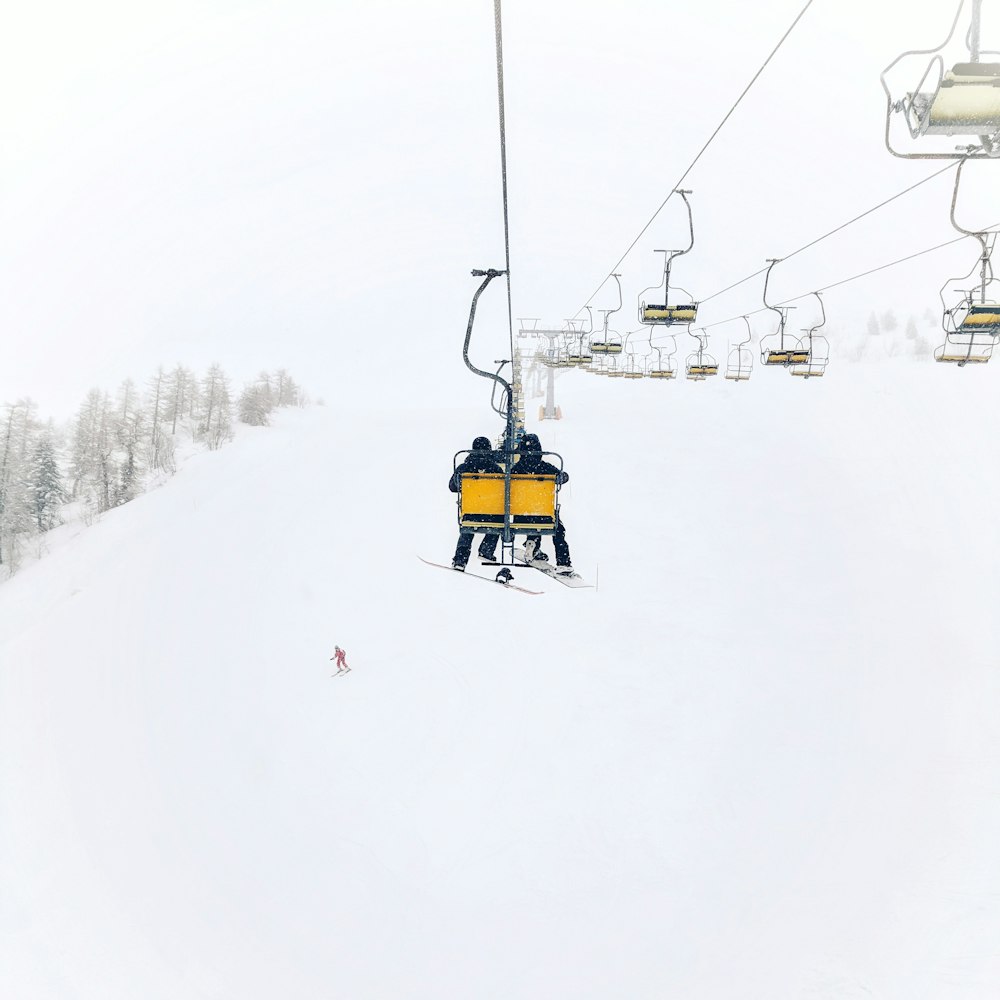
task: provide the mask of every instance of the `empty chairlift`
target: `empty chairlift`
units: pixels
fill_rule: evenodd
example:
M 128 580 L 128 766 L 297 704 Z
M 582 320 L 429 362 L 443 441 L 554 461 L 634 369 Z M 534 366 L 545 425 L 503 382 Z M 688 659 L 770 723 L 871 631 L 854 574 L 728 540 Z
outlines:
M 981 0 L 970 0 L 970 22 L 965 38 L 967 53 L 946 70 L 945 54 L 960 22 L 966 0 L 960 0 L 950 32 L 942 45 L 930 50 L 911 50 L 900 55 L 880 75 L 887 98 L 885 137 L 887 149 L 894 155 L 906 158 L 927 158 L 1000 157 L 1000 61 L 982 61 L 983 54 L 995 57 L 1000 53 L 983 50 L 980 41 Z M 901 115 L 913 141 L 926 137 L 971 137 L 979 142 L 947 149 L 944 144 L 935 152 L 927 151 L 922 147 L 901 151 L 893 147 L 891 140 L 891 124 L 894 113 Z M 902 61 L 911 56 L 931 56 L 915 86 L 895 97 L 886 76 Z
M 809 353 L 799 340 L 786 332 L 787 318 L 790 307 L 781 308 L 767 303 L 767 291 L 770 275 L 774 266 L 781 259 L 769 259 L 763 294 L 763 305 L 777 315 L 778 327 L 774 333 L 761 339 L 760 349 L 762 363 L 768 366 L 780 366 L 785 367 L 795 364 L 804 364 L 809 362 Z
M 588 327 L 585 331 L 581 326 L 579 332 L 574 331 L 571 336 L 568 352 L 568 359 L 571 365 L 578 366 L 590 365 L 593 357 L 590 344 L 593 324 L 591 307 L 587 306 L 588 316 Z
M 743 319 L 746 324 L 746 338 L 730 349 L 727 360 L 727 367 L 725 376 L 726 380 L 741 382 L 749 380 L 752 372 L 753 364 L 753 355 L 749 347 L 752 340 L 752 331 L 750 322 L 748 317 L 744 314 Z
M 825 308 L 819 292 L 813 292 L 819 302 L 821 313 L 821 321 L 817 324 L 804 331 L 806 336 L 800 340 L 798 346 L 807 355 L 807 360 L 803 362 L 793 362 L 790 371 L 793 376 L 800 377 L 805 379 L 823 376 L 829 361 L 829 340 L 819 332 L 826 324 Z
M 996 233 L 970 231 L 959 225 L 955 215 L 958 192 L 965 161 L 962 161 L 956 174 L 951 209 L 951 221 L 956 230 L 965 235 L 973 237 L 980 243 L 980 254 L 974 267 L 964 279 L 950 279 L 942 288 L 940 294 L 943 307 L 943 327 L 946 341 L 935 352 L 936 361 L 961 365 L 987 363 L 1000 337 L 1000 306 L 997 294 L 998 281 L 992 268 L 992 254 L 996 239 Z M 979 270 L 978 286 L 968 289 L 950 289 L 961 293 L 962 299 L 952 307 L 948 306 L 946 293 L 956 280 L 963 282 Z
M 656 354 L 657 358 L 649 370 L 648 374 L 650 378 L 662 380 L 670 380 L 676 378 L 676 364 L 674 360 L 677 348 L 676 339 L 676 334 L 670 334 L 672 345 L 671 349 L 664 359 L 663 348 L 658 345 L 651 345 Z
M 718 362 L 707 352 L 708 336 L 704 331 L 698 332 L 689 331 L 687 332 L 698 341 L 698 349 L 686 358 L 686 379 L 694 381 L 699 381 L 718 374 Z
M 620 274 L 613 274 L 617 284 L 619 296 L 619 305 L 613 310 L 600 310 L 603 314 L 603 329 L 601 333 L 592 337 L 590 347 L 593 355 L 618 355 L 622 353 L 623 347 L 622 340 L 619 334 L 608 330 L 609 316 L 619 311 L 622 306 L 622 300 L 620 278 Z
M 978 287 L 969 290 L 953 289 L 962 293 L 962 299 L 949 309 L 945 296 L 954 279 L 945 283 L 940 293 L 944 307 L 942 326 L 945 332 L 945 342 L 935 350 L 935 359 L 940 362 L 956 364 L 961 367 L 967 364 L 982 364 L 989 361 L 995 347 L 1000 340 L 1000 305 L 987 299 L 988 292 L 996 286 L 997 280 L 994 276 L 990 259 L 993 244 L 983 233 L 983 253 L 977 265 L 980 270 L 980 281 Z
M 693 248 L 694 242 L 692 209 L 686 196 L 692 192 L 678 189 L 676 191 L 684 200 L 688 213 L 690 238 L 688 248 L 681 250 L 657 250 L 653 252 L 664 254 L 664 270 L 661 284 L 647 289 L 639 297 L 638 319 L 642 324 L 650 326 L 666 326 L 688 324 L 696 321 L 698 304 L 692 301 L 689 293 L 680 287 L 672 290 L 683 294 L 672 303 L 671 298 L 670 275 L 674 258 L 684 255 Z M 662 288 L 662 295 L 657 294 Z

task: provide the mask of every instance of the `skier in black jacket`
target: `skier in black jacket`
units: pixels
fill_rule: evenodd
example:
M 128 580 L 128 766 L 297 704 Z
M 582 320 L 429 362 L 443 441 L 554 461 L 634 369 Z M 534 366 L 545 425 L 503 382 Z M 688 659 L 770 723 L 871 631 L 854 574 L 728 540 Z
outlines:
M 516 474 L 523 473 L 556 476 L 557 484 L 561 486 L 570 480 L 568 474 L 542 458 L 543 451 L 538 435 L 531 433 L 523 435 L 518 447 L 519 458 L 511 471 Z M 557 514 L 556 528 L 553 537 L 557 566 L 569 570 L 571 569 L 570 551 L 565 538 L 565 525 Z M 535 559 L 546 561 L 548 557 L 540 551 L 541 535 L 528 535 L 525 542 L 525 549 L 528 561 Z
M 463 462 L 457 466 L 449 482 L 449 490 L 454 493 L 458 493 L 460 489 L 460 478 L 463 473 L 503 473 L 502 467 L 495 461 L 490 441 L 486 436 L 478 436 L 473 440 L 471 452 Z M 452 565 L 455 570 L 464 571 L 470 555 L 474 531 L 461 530 Z M 479 556 L 490 561 L 494 558 L 498 536 L 494 534 L 486 534 L 479 547 Z

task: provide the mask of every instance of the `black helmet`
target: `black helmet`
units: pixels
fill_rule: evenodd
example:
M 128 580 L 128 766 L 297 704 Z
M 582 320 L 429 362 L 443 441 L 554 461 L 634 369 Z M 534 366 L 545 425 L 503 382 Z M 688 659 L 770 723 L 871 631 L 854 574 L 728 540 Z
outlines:
M 492 450 L 491 442 L 486 436 L 477 436 L 472 443 L 472 451 L 488 451 Z
M 541 452 L 542 448 L 538 436 L 532 433 L 528 433 L 523 436 L 519 444 L 519 450 L 523 452 Z

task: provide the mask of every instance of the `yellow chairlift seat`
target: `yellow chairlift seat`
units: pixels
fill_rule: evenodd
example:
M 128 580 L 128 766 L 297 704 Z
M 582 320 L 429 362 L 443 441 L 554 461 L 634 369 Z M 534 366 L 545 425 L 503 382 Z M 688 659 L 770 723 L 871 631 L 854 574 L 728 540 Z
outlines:
M 738 381 L 747 381 L 750 379 L 750 375 L 745 373 L 737 372 L 735 373 L 730 373 L 725 375 L 725 380 Z
M 763 361 L 767 365 L 787 365 L 791 363 L 793 351 L 787 349 L 781 350 L 767 350 Z
M 718 365 L 710 364 L 703 364 L 699 365 L 692 365 L 688 367 L 688 377 L 699 376 L 704 377 L 717 375 L 718 371 Z
M 607 373 L 609 377 L 616 378 L 621 378 L 626 374 L 622 371 L 618 370 L 609 370 Z
M 599 354 L 608 353 L 609 343 L 602 341 L 593 341 L 591 344 L 591 351 L 595 354 Z
M 990 359 L 990 355 L 972 354 L 949 354 L 943 353 L 935 356 L 935 360 L 939 362 L 954 363 L 961 365 L 968 363 L 987 363 Z
M 557 485 L 555 475 L 536 475 L 511 473 L 510 478 L 510 526 L 515 532 L 550 533 L 555 532 Z M 460 478 L 459 517 L 460 528 L 498 533 L 503 530 L 505 519 L 505 475 L 501 473 L 463 473 Z
M 971 304 L 959 328 L 959 332 L 1000 334 L 1000 306 L 989 303 Z
M 982 135 L 1000 130 L 1000 63 L 958 63 L 951 71 L 946 72 L 935 94 L 914 93 L 910 98 L 920 121 L 920 133 L 932 135 Z
M 642 378 L 644 377 L 644 373 L 640 371 L 627 371 L 624 373 L 624 377 L 633 379 Z
M 793 369 L 790 373 L 794 376 L 807 378 L 818 377 L 822 377 L 824 373 L 823 370 L 818 368 L 810 371 L 808 367 L 804 369 Z
M 696 321 L 697 311 L 697 303 L 684 304 L 672 306 L 655 304 L 643 305 L 641 323 L 652 325 L 670 325 L 684 323 L 691 323 Z
M 651 370 L 649 373 L 649 377 L 659 379 L 670 379 L 675 378 L 676 372 L 671 370 Z

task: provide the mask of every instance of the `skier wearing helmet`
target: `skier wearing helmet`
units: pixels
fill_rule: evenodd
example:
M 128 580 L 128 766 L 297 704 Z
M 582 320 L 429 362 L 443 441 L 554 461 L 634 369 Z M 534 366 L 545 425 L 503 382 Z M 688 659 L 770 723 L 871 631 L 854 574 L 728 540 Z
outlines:
M 502 467 L 494 460 L 494 455 L 489 438 L 481 435 L 474 439 L 470 454 L 455 470 L 449 482 L 449 490 L 454 493 L 460 492 L 460 478 L 463 473 L 503 473 Z M 464 571 L 470 556 L 474 532 L 460 529 L 460 534 L 451 568 L 460 571 Z M 479 557 L 489 560 L 493 559 L 498 536 L 487 534 L 482 541 L 479 548 Z
M 513 472 L 530 474 L 553 475 L 560 486 L 569 481 L 569 474 L 543 459 L 543 450 L 538 436 L 532 432 L 523 436 L 518 446 L 519 458 L 513 468 Z M 565 526 L 561 517 L 557 515 L 556 527 L 553 537 L 557 565 L 560 569 L 571 570 L 570 551 L 565 538 Z M 541 535 L 528 535 L 525 542 L 526 555 L 529 562 L 534 559 L 547 561 L 548 557 L 540 551 Z

